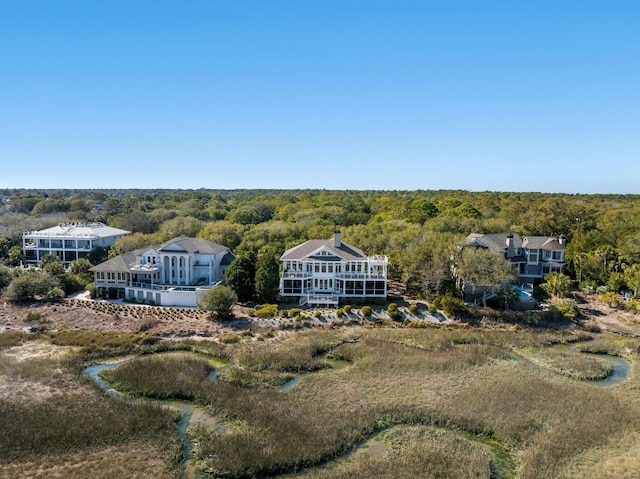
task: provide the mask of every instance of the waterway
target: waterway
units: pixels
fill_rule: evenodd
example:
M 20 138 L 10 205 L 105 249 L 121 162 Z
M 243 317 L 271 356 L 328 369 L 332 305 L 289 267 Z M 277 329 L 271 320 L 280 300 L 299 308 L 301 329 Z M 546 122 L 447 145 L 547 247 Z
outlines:
M 191 402 L 172 400 L 139 399 L 135 400 L 144 400 L 165 406 L 180 412 L 181 416 L 178 426 L 178 434 L 183 446 L 182 454 L 183 458 L 182 466 L 185 479 L 203 479 L 202 475 L 196 470 L 192 460 L 192 447 L 186 432 L 189 425 L 201 425 L 213 428 L 219 432 L 223 432 L 227 428 L 210 415 L 202 408 Z M 83 374 L 93 378 L 101 389 L 111 396 L 119 400 L 130 402 L 134 399 L 123 394 L 114 389 L 99 376 L 101 371 L 113 369 L 134 359 L 128 358 L 118 361 L 93 365 L 83 369 Z M 209 374 L 210 380 L 215 380 L 217 373 L 213 369 Z M 194 353 L 187 353 L 182 352 L 178 354 L 198 356 Z M 225 360 L 220 360 L 221 364 Z

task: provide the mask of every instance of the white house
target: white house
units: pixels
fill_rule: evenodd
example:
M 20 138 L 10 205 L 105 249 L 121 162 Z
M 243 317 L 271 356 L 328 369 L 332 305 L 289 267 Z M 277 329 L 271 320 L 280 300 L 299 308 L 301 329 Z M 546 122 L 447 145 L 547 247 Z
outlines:
M 340 300 L 347 300 L 351 298 L 387 298 L 387 273 L 388 259 L 385 255 L 367 256 L 359 249 L 341 241 L 340 232 L 336 230 L 333 238 L 326 240 L 310 240 L 286 251 L 280 258 L 283 264 L 280 291 L 282 297 L 297 298 L 300 304 L 336 306 Z
M 48 254 L 58 257 L 65 266 L 77 259 L 87 257 L 89 253 L 97 247 L 101 246 L 106 248 L 114 244 L 117 239 L 129 234 L 126 230 L 110 227 L 102 223 L 60 223 L 56 226 L 38 231 L 25 232 L 22 237 L 23 245 L 23 252 L 26 264 L 40 264 L 42 257 Z
M 195 307 L 200 294 L 212 286 L 224 281 L 226 270 L 235 257 L 227 247 L 201 238 L 177 237 L 157 246 L 150 246 L 117 256 L 90 269 L 94 274 L 97 296 L 120 297 L 135 301 L 167 306 L 180 306 Z
M 562 273 L 565 265 L 565 259 L 566 241 L 563 235 L 558 238 L 543 236 L 526 236 L 522 238 L 517 234 L 480 234 L 472 233 L 466 239 L 463 246 L 479 247 L 501 253 L 517 267 L 520 282 L 538 282 L 546 275 L 552 272 Z

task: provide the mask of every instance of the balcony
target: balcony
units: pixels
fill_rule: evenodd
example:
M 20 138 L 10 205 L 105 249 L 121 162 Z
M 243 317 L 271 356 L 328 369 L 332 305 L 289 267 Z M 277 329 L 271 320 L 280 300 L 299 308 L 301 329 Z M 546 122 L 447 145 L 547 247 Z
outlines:
M 386 275 L 381 273 L 372 273 L 372 274 L 360 272 L 343 272 L 339 273 L 335 273 L 335 277 L 343 279 L 351 279 L 380 280 L 386 280 Z
M 143 263 L 145 264 L 140 263 L 136 263 L 136 264 L 130 266 L 130 271 L 133 272 L 142 272 L 140 273 L 156 272 L 161 270 L 161 266 L 158 264 L 153 264 Z
M 387 264 L 388 262 L 388 257 L 385 255 L 376 255 L 368 257 L 368 261 L 371 265 L 371 263 L 375 263 L 380 264 L 380 263 Z
M 283 272 L 283 278 L 295 279 L 298 278 L 309 278 L 313 276 L 313 274 L 314 273 L 297 270 L 289 270 Z

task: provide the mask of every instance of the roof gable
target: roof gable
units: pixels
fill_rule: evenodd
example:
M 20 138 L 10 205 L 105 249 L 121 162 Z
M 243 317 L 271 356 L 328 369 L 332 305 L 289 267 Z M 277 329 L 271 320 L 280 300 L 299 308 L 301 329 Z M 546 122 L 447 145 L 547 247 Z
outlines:
M 347 260 L 366 260 L 367 258 L 363 251 L 342 241 L 339 247 L 334 246 L 334 238 L 326 240 L 309 240 L 288 250 L 281 256 L 280 260 L 322 260 L 326 261 Z M 325 250 L 331 255 L 319 255 L 315 253 Z
M 158 247 L 158 252 L 179 252 L 188 253 L 211 254 L 215 254 L 230 251 L 227 247 L 205 239 L 199 238 L 179 237 L 167 241 Z

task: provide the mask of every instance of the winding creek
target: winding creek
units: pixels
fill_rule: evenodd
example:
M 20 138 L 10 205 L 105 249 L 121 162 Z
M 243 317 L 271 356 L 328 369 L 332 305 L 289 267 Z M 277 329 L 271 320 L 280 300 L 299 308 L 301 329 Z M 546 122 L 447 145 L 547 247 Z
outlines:
M 128 358 L 117 361 L 103 363 L 85 367 L 83 374 L 94 379 L 97 385 L 110 396 L 118 400 L 127 401 L 141 400 L 153 402 L 181 412 L 181 418 L 178 424 L 178 433 L 183 445 L 183 464 L 184 476 L 188 479 L 205 479 L 196 469 L 192 459 L 192 447 L 186 432 L 189 425 L 201 425 L 212 428 L 219 432 L 224 432 L 228 428 L 209 415 L 202 407 L 191 402 L 172 400 L 159 400 L 148 398 L 141 399 L 128 397 L 114 389 L 100 377 L 100 372 L 117 367 L 138 358 Z M 491 457 L 492 479 L 509 479 L 514 477 L 515 464 L 511 455 L 498 443 L 489 439 L 469 434 L 461 433 L 469 440 L 479 444 Z M 630 374 L 631 366 L 629 362 L 621 358 L 604 354 L 585 353 L 576 351 L 577 343 L 550 346 L 550 347 L 572 354 L 580 354 L 608 361 L 613 367 L 612 373 L 606 379 L 587 382 L 598 387 L 610 387 L 626 380 Z M 341 461 L 364 449 L 368 449 L 375 445 L 381 431 L 378 431 L 345 456 L 333 460 L 328 462 Z M 284 393 L 296 387 L 302 378 L 309 374 L 318 374 L 314 372 L 297 375 L 280 387 L 280 391 Z M 347 361 L 330 359 L 325 356 L 323 360 L 331 365 L 331 369 L 342 369 L 348 367 L 351 363 Z M 530 366 L 549 374 L 555 373 L 518 355 L 516 359 L 526 362 Z M 212 370 L 208 376 L 212 381 L 216 381 L 216 371 Z M 187 352 L 181 352 L 177 354 L 202 356 L 195 353 Z M 326 464 L 317 467 L 326 467 Z
M 178 434 L 183 446 L 183 458 L 182 467 L 186 479 L 204 479 L 202 475 L 198 472 L 192 460 L 192 447 L 186 432 L 189 425 L 201 425 L 212 428 L 219 432 L 223 432 L 227 428 L 210 415 L 201 407 L 191 402 L 174 400 L 162 400 L 147 398 L 142 399 L 129 397 L 112 388 L 109 384 L 100 377 L 100 373 L 105 370 L 114 369 L 137 358 L 129 358 L 118 361 L 93 365 L 85 368 L 83 374 L 93 378 L 99 387 L 112 397 L 120 400 L 129 402 L 137 400 L 149 401 L 179 411 L 181 416 L 178 426 Z M 208 375 L 211 380 L 216 380 L 216 371 L 212 370 Z M 194 353 L 181 352 L 182 355 L 201 356 Z M 175 353 L 160 353 L 155 356 L 171 354 Z

